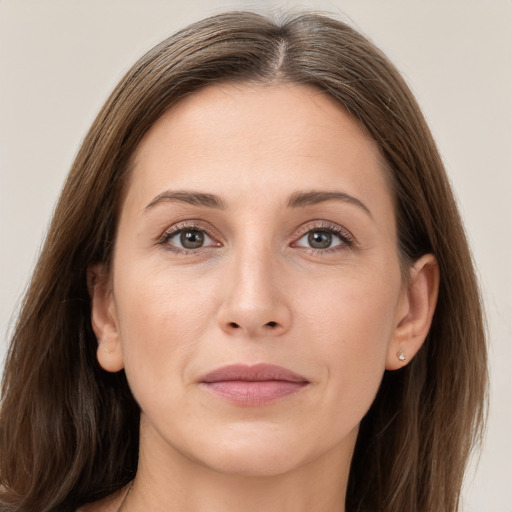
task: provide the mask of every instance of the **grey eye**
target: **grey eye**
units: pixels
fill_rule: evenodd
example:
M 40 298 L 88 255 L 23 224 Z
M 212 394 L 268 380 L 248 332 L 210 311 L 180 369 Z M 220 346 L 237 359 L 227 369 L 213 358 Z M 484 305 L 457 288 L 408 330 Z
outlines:
M 345 245 L 350 246 L 350 242 L 343 236 L 329 229 L 316 228 L 307 232 L 292 245 L 296 247 L 301 247 L 318 250 L 323 250 L 332 249 L 336 247 Z
M 316 230 L 314 231 L 310 231 L 307 235 L 307 240 L 310 247 L 317 249 L 326 249 L 331 247 L 333 236 L 331 232 L 325 231 Z
M 196 230 L 187 230 L 180 233 L 180 242 L 182 247 L 188 249 L 195 249 L 204 246 L 205 237 L 204 232 Z
M 166 243 L 179 249 L 185 249 L 189 250 L 198 249 L 207 246 L 213 246 L 217 244 L 206 234 L 206 232 L 200 229 L 188 228 L 190 229 L 184 228 L 176 232 L 167 238 Z

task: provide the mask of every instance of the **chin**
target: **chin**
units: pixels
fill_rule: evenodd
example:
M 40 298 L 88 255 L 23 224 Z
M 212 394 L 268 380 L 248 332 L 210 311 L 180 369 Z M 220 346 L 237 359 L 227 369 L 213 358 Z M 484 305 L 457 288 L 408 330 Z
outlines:
M 206 467 L 218 473 L 229 475 L 236 475 L 242 477 L 273 477 L 285 474 L 293 470 L 302 465 L 302 461 L 299 460 L 290 453 L 276 453 L 274 450 L 268 450 L 262 451 L 248 450 L 216 454 L 211 457 L 203 457 L 202 463 Z
M 305 463 L 310 458 L 314 458 L 314 454 L 309 454 L 297 448 L 302 445 L 304 448 L 304 443 L 292 443 L 289 435 L 287 441 L 278 435 L 271 439 L 266 436 L 245 435 L 241 438 L 233 437 L 221 441 L 217 437 L 217 442 L 213 444 L 203 442 L 201 451 L 195 450 L 195 453 L 189 453 L 190 457 L 205 467 L 222 474 L 237 475 L 243 477 L 268 477 L 281 475 L 289 472 Z

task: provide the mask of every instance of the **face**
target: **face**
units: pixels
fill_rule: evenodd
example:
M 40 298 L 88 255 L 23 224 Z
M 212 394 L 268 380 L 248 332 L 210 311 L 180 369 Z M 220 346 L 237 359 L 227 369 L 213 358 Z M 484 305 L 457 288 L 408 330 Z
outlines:
M 349 114 L 329 96 L 304 86 L 278 85 L 274 86 L 213 86 L 191 96 L 166 113 L 150 130 L 137 148 L 120 218 L 108 290 L 96 301 L 104 324 L 98 353 L 100 362 L 109 371 L 125 368 L 129 384 L 142 412 L 142 449 L 185 459 L 217 471 L 253 475 L 267 475 L 285 472 L 319 459 L 351 454 L 359 423 L 373 401 L 391 354 L 396 357 L 397 329 L 406 313 L 407 299 L 401 281 L 393 203 L 376 145 Z

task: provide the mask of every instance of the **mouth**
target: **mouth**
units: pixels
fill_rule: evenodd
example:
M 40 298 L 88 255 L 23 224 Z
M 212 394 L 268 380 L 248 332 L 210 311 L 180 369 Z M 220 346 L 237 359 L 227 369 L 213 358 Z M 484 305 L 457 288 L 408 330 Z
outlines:
M 309 382 L 306 378 L 283 367 L 268 364 L 246 365 L 237 364 L 221 367 L 207 374 L 200 379 L 200 384 L 213 394 L 235 405 L 248 406 L 263 406 L 296 394 L 308 386 Z

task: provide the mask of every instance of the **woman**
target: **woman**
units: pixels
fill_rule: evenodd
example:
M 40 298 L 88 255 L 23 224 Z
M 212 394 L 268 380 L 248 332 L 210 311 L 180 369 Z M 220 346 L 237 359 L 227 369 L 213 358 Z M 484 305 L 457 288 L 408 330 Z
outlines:
M 278 24 L 252 13 L 228 13 L 196 23 L 155 47 L 132 68 L 107 101 L 82 145 L 63 191 L 15 331 L 4 376 L 0 438 L 2 510 L 200 510 L 456 511 L 466 459 L 481 430 L 486 380 L 486 355 L 479 295 L 467 243 L 450 188 L 429 130 L 408 88 L 388 60 L 363 37 L 341 22 L 308 13 Z

